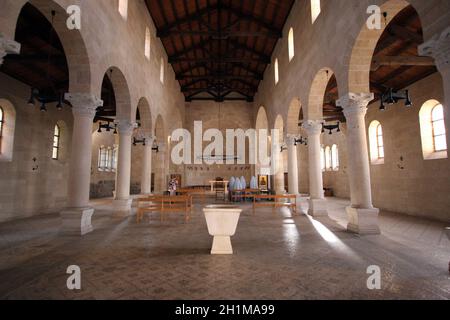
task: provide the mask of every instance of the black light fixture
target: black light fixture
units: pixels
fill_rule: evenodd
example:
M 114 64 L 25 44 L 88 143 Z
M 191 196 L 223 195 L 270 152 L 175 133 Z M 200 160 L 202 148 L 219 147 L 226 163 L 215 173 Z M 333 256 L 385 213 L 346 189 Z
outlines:
M 386 93 L 382 94 L 380 101 L 381 101 L 380 110 L 385 112 L 386 108 L 385 104 L 390 105 L 396 104 L 397 103 L 401 100 L 405 100 L 405 107 L 409 108 L 413 106 L 413 104 L 410 98 L 409 91 L 410 90 L 398 90 L 398 91 L 391 88 L 386 91 Z
M 31 107 L 34 107 L 37 101 L 41 104 L 40 109 L 41 112 L 46 112 L 47 110 L 46 104 L 51 103 L 57 102 L 56 108 L 60 111 L 63 109 L 64 99 L 64 93 L 60 92 L 58 94 L 53 83 L 50 78 L 49 71 L 51 63 L 51 50 L 48 50 L 47 60 L 46 77 L 47 83 L 49 86 L 48 92 L 43 92 L 36 88 L 32 87 L 31 90 L 31 94 L 27 104 Z M 49 43 L 52 47 L 53 39 L 53 33 L 54 19 L 56 15 L 56 11 L 52 9 L 51 13 L 52 17 L 51 22 L 51 26 L 49 34 Z
M 136 139 L 134 136 L 133 141 L 133 146 L 137 146 L 139 144 L 143 144 L 141 145 L 146 146 L 146 140 L 145 138 L 141 139 Z
M 106 130 L 106 132 L 109 132 L 114 129 L 114 132 L 113 132 L 116 136 L 117 132 L 117 125 L 113 126 L 112 127 L 110 122 L 105 123 L 107 124 L 102 124 L 102 122 L 99 122 L 99 128 L 97 132 L 102 134 L 103 130 Z
M 308 139 L 303 137 L 300 137 L 300 139 L 295 139 L 294 144 L 296 146 L 300 144 L 301 145 L 309 146 L 308 145 Z
M 325 133 L 326 130 L 329 131 L 329 135 L 332 135 L 334 130 L 339 133 L 340 131 L 341 133 L 340 127 L 340 123 L 338 120 L 337 124 L 333 125 L 327 125 L 323 124 L 322 127 L 322 133 Z

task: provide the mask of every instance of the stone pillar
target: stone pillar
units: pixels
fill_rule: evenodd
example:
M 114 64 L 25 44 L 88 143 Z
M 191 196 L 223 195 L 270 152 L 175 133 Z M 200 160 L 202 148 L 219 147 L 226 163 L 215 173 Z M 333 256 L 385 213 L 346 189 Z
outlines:
M 142 171 L 141 184 L 141 194 L 147 195 L 151 194 L 151 189 L 152 161 L 152 150 L 154 139 L 153 137 L 149 136 L 145 137 L 146 141 L 146 145 L 144 146 L 143 155 Z
M 346 208 L 349 219 L 348 228 L 349 231 L 361 234 L 379 234 L 380 232 L 378 221 L 379 210 L 373 207 L 372 202 L 371 187 L 370 168 L 365 119 L 369 102 L 374 98 L 373 94 L 361 94 L 349 93 L 337 101 L 337 105 L 342 107 L 347 121 L 348 170 L 350 184 L 351 202 L 351 207 Z
M 295 145 L 296 137 L 293 135 L 287 135 L 287 139 L 286 139 L 288 147 L 288 175 L 289 193 L 297 195 L 299 194 L 298 171 L 297 148 L 296 143 Z
M 92 231 L 91 218 L 95 210 L 89 207 L 90 183 L 92 152 L 92 135 L 93 121 L 97 107 L 102 106 L 104 102 L 90 94 L 76 93 L 69 93 L 65 95 L 65 99 L 71 103 L 74 120 L 73 126 L 72 145 L 68 183 L 68 207 L 61 212 L 63 232 L 67 234 L 83 235 Z
M 324 195 L 323 180 L 323 176 L 321 162 L 321 137 L 323 121 L 321 120 L 308 120 L 303 123 L 303 129 L 307 132 L 308 136 L 309 166 L 309 173 L 310 197 L 308 214 L 312 216 L 328 216 L 327 203 Z
M 5 37 L 0 34 L 0 66 L 2 65 L 4 61 L 4 57 L 8 54 L 20 54 L 21 47 L 20 43 L 19 43 L 15 41 L 6 39 Z
M 131 214 L 132 199 L 130 199 L 131 163 L 131 150 L 133 129 L 137 128 L 135 124 L 127 120 L 119 120 L 117 123 L 117 128 L 119 136 L 118 164 L 116 178 L 116 191 L 114 203 L 115 216 L 120 217 L 125 217 Z
M 444 108 L 444 113 L 447 136 L 447 146 L 450 147 L 450 25 L 441 33 L 436 35 L 429 41 L 419 46 L 419 55 L 425 56 L 429 56 L 434 58 L 436 66 L 438 70 L 441 74 L 443 79 L 443 84 L 445 97 Z
M 279 135 L 272 134 L 272 172 L 274 176 L 274 187 L 276 195 L 285 194 L 284 183 L 284 178 L 283 161 L 281 149 L 281 145 L 279 141 Z

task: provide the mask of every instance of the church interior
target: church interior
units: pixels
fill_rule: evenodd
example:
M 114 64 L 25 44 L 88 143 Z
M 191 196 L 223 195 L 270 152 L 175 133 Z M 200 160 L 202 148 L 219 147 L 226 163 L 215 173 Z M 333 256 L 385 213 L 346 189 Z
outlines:
M 450 1 L 444 0 L 94 0 L 0 0 L 0 300 L 329 300 L 450 299 L 450 159 Z

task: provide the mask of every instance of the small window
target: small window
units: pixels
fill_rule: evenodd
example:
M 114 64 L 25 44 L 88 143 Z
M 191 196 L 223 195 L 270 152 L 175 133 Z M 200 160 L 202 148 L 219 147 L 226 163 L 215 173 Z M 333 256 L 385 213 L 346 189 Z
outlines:
M 439 101 L 432 99 L 424 103 L 419 113 L 420 126 L 423 158 L 427 160 L 443 159 L 447 158 L 447 149 L 446 132 L 443 107 Z
M 377 155 L 378 159 L 384 159 L 384 150 L 383 133 L 381 124 L 378 124 L 376 131 L 377 141 Z
M 279 80 L 279 70 L 278 59 L 275 60 L 274 69 L 275 85 L 278 84 Z
M 334 171 L 338 171 L 339 169 L 339 155 L 338 148 L 336 144 L 334 144 L 331 149 L 331 156 L 332 164 L 332 168 Z
M 160 74 L 160 80 L 163 85 L 164 83 L 164 77 L 165 69 L 164 60 L 165 59 L 161 58 Z
M 0 155 L 2 152 L 2 141 L 3 133 L 4 117 L 4 112 L 2 108 L 0 106 Z
M 331 151 L 330 147 L 328 145 L 325 149 L 325 167 L 326 171 L 330 171 L 332 168 Z
M 384 142 L 382 124 L 381 126 L 380 122 L 375 120 L 370 124 L 369 129 L 369 135 L 370 153 L 371 163 L 375 165 L 380 164 L 384 164 L 385 153 L 384 150 Z
M 151 39 L 150 30 L 147 26 L 145 36 L 145 57 L 148 59 L 146 60 L 150 60 L 151 48 Z
M 118 151 L 118 147 L 116 146 L 114 146 L 112 150 L 112 153 L 110 158 L 111 164 L 111 171 L 115 172 L 117 169 L 117 165 Z
M 101 146 L 99 150 L 98 165 L 98 171 L 107 171 L 108 169 L 108 148 Z
M 434 152 L 447 151 L 446 133 L 443 108 L 442 104 L 438 104 L 432 109 L 431 116 L 431 120 L 433 141 Z
M 61 131 L 60 133 L 60 128 L 57 124 L 56 126 L 55 124 L 53 141 L 52 154 L 52 159 L 54 160 L 58 160 L 59 158 L 60 141 L 60 137 Z
M 292 27 L 289 32 L 288 39 L 288 43 L 289 61 L 290 61 L 294 58 L 295 54 L 295 50 L 294 35 L 294 31 Z
M 321 4 L 320 0 L 311 0 L 311 7 L 312 23 L 314 23 L 320 14 L 321 12 Z
M 119 6 L 118 8 L 119 12 L 123 19 L 127 20 L 128 10 L 128 0 L 119 0 Z

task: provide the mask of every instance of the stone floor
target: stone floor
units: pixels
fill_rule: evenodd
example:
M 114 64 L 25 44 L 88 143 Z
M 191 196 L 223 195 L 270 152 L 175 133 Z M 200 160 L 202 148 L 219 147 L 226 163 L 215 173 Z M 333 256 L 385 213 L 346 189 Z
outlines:
M 361 237 L 346 232 L 344 207 L 348 204 L 346 200 L 330 199 L 330 219 L 317 221 L 303 214 L 292 215 L 287 209 L 274 213 L 269 209 L 260 209 L 254 217 L 250 207 L 246 205 L 234 241 L 235 256 L 209 256 L 211 242 L 201 211 L 201 206 L 197 204 L 193 220 L 186 225 L 176 214 L 168 221 L 161 224 L 157 216 L 138 225 L 134 219 L 116 220 L 111 218 L 110 199 L 94 202 L 96 209 L 94 224 L 96 231 L 79 239 L 59 235 L 59 219 L 57 215 L 49 215 L 1 224 L 0 229 L 0 299 L 273 299 L 450 299 L 450 279 L 448 271 L 450 256 L 450 244 L 443 232 L 445 225 L 441 223 L 383 212 L 381 216 L 382 236 Z M 79 265 L 82 272 L 82 291 L 70 292 L 66 286 L 68 265 Z M 382 272 L 382 290 L 368 290 L 366 283 L 369 276 L 366 272 L 369 265 L 378 265 Z

